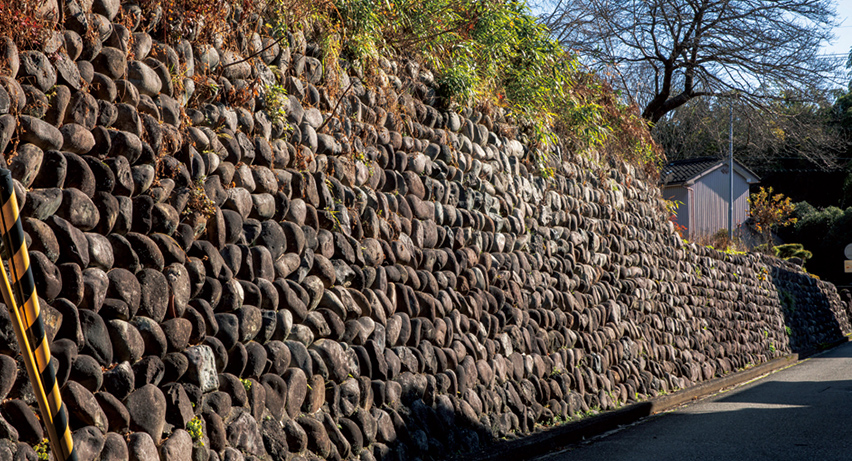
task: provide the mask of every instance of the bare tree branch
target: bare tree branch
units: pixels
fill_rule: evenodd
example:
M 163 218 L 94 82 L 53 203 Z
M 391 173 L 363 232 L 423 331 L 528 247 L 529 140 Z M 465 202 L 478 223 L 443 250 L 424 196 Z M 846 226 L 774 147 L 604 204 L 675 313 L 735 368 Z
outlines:
M 823 58 L 818 55 L 821 46 L 832 39 L 832 29 L 835 24 L 834 2 L 830 0 L 552 0 L 540 6 L 552 12 L 543 16 L 543 20 L 565 47 L 577 51 L 596 71 L 613 76 L 612 83 L 632 98 L 643 110 L 643 117 L 656 124 L 671 111 L 695 98 L 737 91 L 746 102 L 759 107 L 760 101 L 787 92 L 802 92 L 834 82 L 842 61 Z
M 734 105 L 734 148 L 736 157 L 761 174 L 772 171 L 787 163 L 805 161 L 813 168 L 829 170 L 839 166 L 837 156 L 847 148 L 847 142 L 830 122 L 832 108 L 829 92 L 814 91 L 807 93 L 788 93 L 774 100 L 762 100 L 760 106 L 754 106 L 743 99 L 732 95 L 722 98 L 694 98 L 659 122 L 653 132 L 654 139 L 664 148 L 669 159 L 674 160 L 706 156 L 726 156 L 728 149 L 728 130 L 730 105 Z

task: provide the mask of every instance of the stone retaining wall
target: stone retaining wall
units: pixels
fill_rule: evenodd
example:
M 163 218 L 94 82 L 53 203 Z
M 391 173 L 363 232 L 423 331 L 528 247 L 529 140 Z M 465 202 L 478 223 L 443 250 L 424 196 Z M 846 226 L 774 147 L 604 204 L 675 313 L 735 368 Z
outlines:
M 830 342 L 850 331 L 848 311 L 831 285 L 813 279 L 794 266 L 768 258 L 726 254 L 680 241 L 662 209 L 658 190 L 630 166 L 572 157 L 551 180 L 530 172 L 522 160 L 526 146 L 509 135 L 518 131 L 499 115 L 438 109 L 431 74 L 413 63 L 382 60 L 375 86 L 362 83 L 356 71 L 326 84 L 318 47 L 297 34 L 246 62 L 238 61 L 272 42 L 253 36 L 242 51 L 224 51 L 183 41 L 173 47 L 157 42 L 155 32 L 113 22 L 121 9 L 130 18 L 139 8 L 113 0 L 94 0 L 91 7 L 69 0 L 64 32 L 38 50 L 16 50 L 7 39 L 0 44 L 0 149 L 16 179 L 43 312 L 80 459 L 183 460 L 294 459 L 441 459 L 544 426 L 675 390 L 797 350 Z M 27 455 L 43 435 L 5 308 L 0 316 L 1 459 Z M 269 85 L 285 86 L 289 94 L 282 107 L 268 108 L 263 94 Z M 282 109 L 286 120 L 278 120 L 269 109 Z

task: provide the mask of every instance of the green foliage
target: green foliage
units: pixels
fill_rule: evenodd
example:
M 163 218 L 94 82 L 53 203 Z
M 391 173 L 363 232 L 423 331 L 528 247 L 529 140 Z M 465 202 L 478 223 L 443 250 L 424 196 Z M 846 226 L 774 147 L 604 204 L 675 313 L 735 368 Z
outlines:
M 802 244 L 794 243 L 784 244 L 773 247 L 776 256 L 786 260 L 792 258 L 799 258 L 805 261 L 809 259 L 813 256 L 812 252 L 805 250 Z
M 847 92 L 839 95 L 838 96 L 832 108 L 831 113 L 834 123 L 848 135 L 852 130 L 852 82 L 850 82 L 850 87 Z
M 687 227 L 681 224 L 677 223 L 677 211 L 682 204 L 683 206 L 683 202 L 676 200 L 664 200 L 664 204 L 669 221 L 672 223 L 676 232 L 681 239 L 683 239 L 685 232 L 688 230 Z
M 340 67 L 349 64 L 367 86 L 386 86 L 391 82 L 386 73 L 393 71 L 381 55 L 406 63 L 411 60 L 424 64 L 419 70 L 424 79 L 434 78 L 438 99 L 450 111 L 464 105 L 475 106 L 484 115 L 502 114 L 521 127 L 520 138 L 530 146 L 525 161 L 544 177 L 553 177 L 564 158 L 556 158 L 557 144 L 569 155 L 580 154 L 601 164 L 606 157 L 619 156 L 655 174 L 663 155 L 650 138 L 649 127 L 638 115 L 638 109 L 622 105 L 612 90 L 580 65 L 577 55 L 560 46 L 521 0 L 268 0 L 138 0 L 143 12 L 141 24 L 160 40 L 170 44 L 185 38 L 197 44 L 215 44 L 217 48 L 243 50 L 244 58 L 254 59 L 244 53 L 247 37 L 256 32 L 264 38 L 282 41 L 307 39 L 319 44 L 329 99 L 341 98 L 340 74 L 351 71 Z M 263 96 L 273 121 L 285 118 L 286 91 L 276 85 L 270 85 Z M 213 77 L 200 71 L 195 75 L 197 100 L 216 98 L 219 92 Z M 123 13 L 117 20 L 132 30 L 139 19 Z M 256 21 L 259 14 L 267 21 L 261 28 Z M 413 91 L 408 87 L 395 89 L 398 93 Z M 419 71 L 414 67 L 393 72 Z
M 343 0 L 312 2 L 305 0 L 268 0 L 277 23 L 288 29 L 302 28 L 308 37 L 322 43 L 326 71 L 333 76 L 340 71 L 338 56 L 347 58 L 375 84 L 383 80 L 378 60 L 380 55 L 416 58 L 433 74 L 440 98 L 449 109 L 463 105 L 478 105 L 484 113 L 502 111 L 524 128 L 524 136 L 533 146 L 528 159 L 544 177 L 551 174 L 553 147 L 561 141 L 572 151 L 590 155 L 603 150 L 626 158 L 653 171 L 662 156 L 650 138 L 647 125 L 629 108 L 619 103 L 611 90 L 582 69 L 576 56 L 561 47 L 523 2 L 508 0 Z
M 852 68 L 852 48 L 850 48 L 850 51 L 848 55 L 847 60 L 845 65 L 847 69 L 850 68 Z
M 186 423 L 186 429 L 194 442 L 199 443 L 202 447 L 204 446 L 203 437 L 203 433 L 202 422 L 200 416 L 196 415 L 191 420 Z
M 836 207 L 816 208 L 805 202 L 799 202 L 793 215 L 798 221 L 792 226 L 779 233 L 784 240 L 798 242 L 812 253 L 812 257 L 808 261 L 808 271 L 824 279 L 837 283 L 847 283 L 847 279 L 843 271 L 844 251 L 845 246 L 852 243 L 852 208 L 843 209 Z
M 369 0 L 339 0 L 334 3 L 339 15 L 339 19 L 346 35 L 340 51 L 345 55 L 368 64 L 374 64 L 379 59 L 379 51 L 384 45 L 384 34 L 383 29 L 385 20 L 392 17 L 391 12 L 386 9 L 389 5 L 386 3 Z
M 637 109 L 620 104 L 613 91 L 580 66 L 577 56 L 560 46 L 521 0 L 270 0 L 139 0 L 144 25 L 156 39 L 169 43 L 185 38 L 200 44 L 216 44 L 217 48 L 244 49 L 246 38 L 255 32 L 266 38 L 277 40 L 305 38 L 319 44 L 329 98 L 341 97 L 341 85 L 335 85 L 343 71 L 342 62 L 352 66 L 368 87 L 389 85 L 387 56 L 404 63 L 410 59 L 422 63 L 421 76 L 433 75 L 439 99 L 451 111 L 463 105 L 476 106 L 484 115 L 502 114 L 521 127 L 521 138 L 531 146 L 526 161 L 544 177 L 553 177 L 562 158 L 555 158 L 556 146 L 561 144 L 566 152 L 580 154 L 599 162 L 606 156 L 620 156 L 655 173 L 663 155 L 650 138 L 648 125 L 638 117 Z M 286 92 L 274 85 L 266 87 L 265 100 L 272 120 L 283 118 Z M 200 72 L 195 76 L 198 98 L 210 99 L 216 96 L 215 79 Z M 118 21 L 134 30 L 136 18 L 122 13 Z M 267 24 L 258 28 L 257 16 L 262 15 Z M 411 88 L 394 89 L 410 93 Z
M 38 461 L 48 461 L 50 458 L 50 452 L 51 452 L 49 440 L 45 437 L 42 441 L 35 445 L 34 449 L 38 457 Z
M 841 91 L 835 94 L 836 98 L 831 112 L 835 123 L 844 133 L 848 138 L 852 133 L 852 82 L 851 80 L 845 93 Z M 846 69 L 852 69 L 852 47 L 850 50 L 846 63 Z
M 562 425 L 567 423 L 571 421 L 572 419 L 570 416 L 554 415 L 547 423 L 542 426 L 549 427 Z
M 846 171 L 846 176 L 841 187 L 841 193 L 839 199 L 835 204 L 841 207 L 852 205 L 852 172 L 850 172 L 848 167 Z M 849 134 L 852 135 L 852 123 L 849 124 L 850 129 Z M 850 111 L 850 115 L 852 115 L 852 111 Z M 851 135 L 849 139 L 852 139 Z M 852 145 L 849 146 L 852 148 Z
M 250 392 L 251 388 L 252 388 L 252 384 L 251 380 L 247 379 L 243 379 L 241 378 L 240 380 L 244 387 L 246 391 L 246 392 Z
M 790 292 L 786 290 L 780 289 L 778 291 L 782 307 L 786 312 L 792 313 L 796 311 L 796 299 L 794 295 Z
M 465 101 L 470 101 L 474 99 L 476 94 L 477 79 L 475 73 L 475 69 L 466 62 L 462 62 L 449 66 L 440 74 L 436 80 L 439 90 L 439 94 L 446 99 L 455 99 Z
M 264 100 L 266 108 L 266 113 L 273 124 L 279 122 L 286 124 L 287 116 L 287 108 L 289 104 L 289 101 L 286 89 L 280 85 L 266 85 L 264 91 Z

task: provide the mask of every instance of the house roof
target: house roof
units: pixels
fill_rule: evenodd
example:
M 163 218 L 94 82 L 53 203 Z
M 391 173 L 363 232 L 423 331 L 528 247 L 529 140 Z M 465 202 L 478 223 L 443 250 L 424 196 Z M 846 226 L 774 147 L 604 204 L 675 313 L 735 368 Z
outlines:
M 727 164 L 727 159 L 723 159 L 712 157 L 703 157 L 690 159 L 674 161 L 669 163 L 662 169 L 661 178 L 664 185 L 669 186 L 687 183 L 691 183 L 703 176 Z M 754 183 L 759 182 L 760 178 L 752 171 L 736 160 L 734 160 L 734 168 L 736 172 L 745 178 L 748 183 Z

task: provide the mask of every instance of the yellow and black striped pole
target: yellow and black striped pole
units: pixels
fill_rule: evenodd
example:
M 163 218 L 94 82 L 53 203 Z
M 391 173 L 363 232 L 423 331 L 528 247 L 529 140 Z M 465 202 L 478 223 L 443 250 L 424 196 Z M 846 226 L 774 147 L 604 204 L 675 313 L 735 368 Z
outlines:
M 0 289 L 14 326 L 18 342 L 51 444 L 54 457 L 57 461 L 74 461 L 78 459 L 74 447 L 68 420 L 68 412 L 62 401 L 54 370 L 50 365 L 51 356 L 42 318 L 20 217 L 11 172 L 7 169 L 0 169 L 0 231 L 8 260 L 9 275 L 4 266 L 0 263 Z

